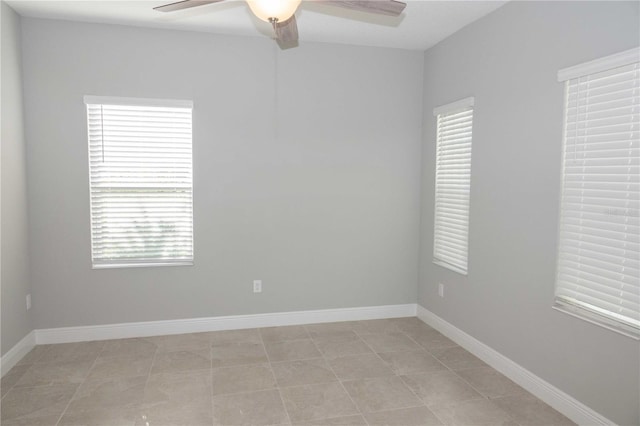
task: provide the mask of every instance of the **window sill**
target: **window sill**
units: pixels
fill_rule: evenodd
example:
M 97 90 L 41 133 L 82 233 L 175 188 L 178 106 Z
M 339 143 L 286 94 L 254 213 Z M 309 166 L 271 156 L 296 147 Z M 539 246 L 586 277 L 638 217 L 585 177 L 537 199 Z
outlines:
M 105 264 L 93 264 L 91 269 L 105 269 L 128 268 L 134 268 L 155 267 L 178 266 L 193 266 L 195 262 L 191 261 L 186 261 L 184 262 L 166 262 L 132 263 L 127 263 Z
M 445 268 L 462 275 L 467 276 L 467 271 L 457 267 L 445 262 L 441 261 L 437 259 L 433 259 L 433 263 L 437 265 Z
M 552 306 L 553 309 L 607 329 L 635 340 L 640 340 L 640 330 L 634 328 L 617 322 L 586 310 L 576 306 L 558 301 L 556 301 Z

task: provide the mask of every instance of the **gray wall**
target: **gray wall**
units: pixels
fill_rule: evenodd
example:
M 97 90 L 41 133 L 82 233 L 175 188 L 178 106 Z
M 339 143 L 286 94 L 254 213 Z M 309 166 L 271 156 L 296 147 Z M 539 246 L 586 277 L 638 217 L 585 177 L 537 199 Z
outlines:
M 3 355 L 32 330 L 31 311 L 26 310 L 25 297 L 30 292 L 28 248 L 28 228 L 26 154 L 24 131 L 20 39 L 20 18 L 11 8 L 1 1 L 1 109 L 2 113 L 1 128 L 1 191 L 2 197 L 0 217 L 1 252 L 1 295 L 1 351 Z
M 638 46 L 640 34 L 639 3 L 513 2 L 469 26 L 425 53 L 423 170 L 420 304 L 622 426 L 639 423 L 639 343 L 631 339 L 551 309 L 553 297 L 560 182 L 563 86 L 555 76 L 559 69 Z M 468 96 L 475 96 L 471 185 L 469 274 L 465 277 L 432 264 L 435 137 L 433 108 Z M 438 298 L 437 282 L 445 283 L 445 298 Z
M 23 19 L 24 74 L 31 214 L 32 279 L 36 328 L 42 328 L 299 310 L 415 303 L 418 269 L 422 78 L 423 56 L 421 52 L 309 43 L 300 48 L 280 52 L 271 40 L 34 19 Z M 83 98 L 85 94 L 114 96 L 194 99 L 194 178 L 195 266 L 91 270 L 86 122 Z M 252 294 L 252 279 L 263 279 L 263 294 Z

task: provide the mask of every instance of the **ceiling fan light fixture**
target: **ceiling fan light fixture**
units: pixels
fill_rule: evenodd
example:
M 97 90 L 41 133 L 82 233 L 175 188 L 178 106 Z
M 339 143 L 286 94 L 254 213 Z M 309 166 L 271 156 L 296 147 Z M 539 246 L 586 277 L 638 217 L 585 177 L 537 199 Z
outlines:
M 248 5 L 254 14 L 260 19 L 267 22 L 284 22 L 293 16 L 301 2 L 301 0 L 247 0 Z

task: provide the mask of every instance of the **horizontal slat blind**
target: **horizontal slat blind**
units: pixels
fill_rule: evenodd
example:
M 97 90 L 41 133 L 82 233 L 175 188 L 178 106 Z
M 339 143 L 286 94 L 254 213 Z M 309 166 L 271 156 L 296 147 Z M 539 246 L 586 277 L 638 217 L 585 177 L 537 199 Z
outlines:
M 437 138 L 434 237 L 434 261 L 439 264 L 466 275 L 467 271 L 469 216 L 470 177 L 473 110 L 471 106 L 459 107 L 459 103 L 455 103 L 456 107 L 452 111 L 437 113 Z
M 593 319 L 599 318 L 607 324 L 637 334 L 640 330 L 640 225 L 639 221 L 640 167 L 640 64 L 636 62 L 611 69 L 571 79 L 566 82 L 563 176 L 556 285 L 556 303 L 583 313 Z
M 119 104 L 87 103 L 88 120 L 91 217 L 92 259 L 94 267 L 160 264 L 184 264 L 193 262 L 192 179 L 192 111 L 190 107 L 180 106 L 132 105 L 130 101 Z

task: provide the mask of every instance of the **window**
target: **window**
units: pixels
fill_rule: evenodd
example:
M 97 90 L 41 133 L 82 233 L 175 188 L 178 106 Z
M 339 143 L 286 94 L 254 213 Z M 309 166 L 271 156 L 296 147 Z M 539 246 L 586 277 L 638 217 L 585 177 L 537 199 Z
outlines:
M 192 178 L 192 104 L 188 101 L 169 101 L 86 96 L 89 152 L 92 263 L 94 268 L 163 265 L 187 265 L 193 263 Z
M 469 216 L 472 127 L 474 98 L 468 98 L 435 109 L 433 114 L 437 116 L 437 147 L 436 160 L 435 193 L 434 247 L 434 263 L 465 275 L 467 274 Z
M 640 329 L 639 239 L 640 145 L 640 48 L 559 71 L 559 81 L 565 81 L 565 118 L 561 197 L 555 303 L 556 308 L 631 336 L 638 336 Z

